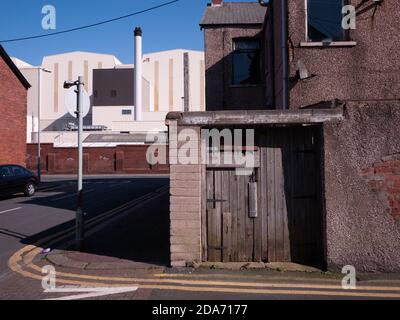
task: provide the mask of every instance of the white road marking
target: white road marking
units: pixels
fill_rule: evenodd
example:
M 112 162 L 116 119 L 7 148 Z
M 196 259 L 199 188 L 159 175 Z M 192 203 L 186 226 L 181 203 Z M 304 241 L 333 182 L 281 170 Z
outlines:
M 52 299 L 45 299 L 48 300 L 77 300 L 98 297 L 125 293 L 137 291 L 139 287 L 62 287 L 58 288 L 48 289 L 43 292 L 48 293 L 80 293 L 82 294 L 72 295 L 64 297 Z
M 57 201 L 73 197 L 76 197 L 77 195 L 77 193 L 73 193 L 75 194 L 71 194 L 59 197 L 51 200 L 52 202 Z M 84 191 L 84 195 L 88 194 L 89 193 L 96 191 L 94 190 L 86 190 L 88 191 Z
M 10 209 L 9 210 L 1 211 L 0 214 L 11 212 L 23 209 L 20 207 L 16 208 Z

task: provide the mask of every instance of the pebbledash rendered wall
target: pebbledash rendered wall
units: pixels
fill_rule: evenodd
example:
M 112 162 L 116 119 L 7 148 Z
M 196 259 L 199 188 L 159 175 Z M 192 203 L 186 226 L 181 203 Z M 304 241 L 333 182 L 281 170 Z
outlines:
M 320 42 L 306 42 L 306 0 L 288 0 L 288 45 L 290 104 L 290 108 L 297 108 L 335 99 L 344 100 L 367 100 L 400 99 L 400 61 L 399 54 L 400 34 L 398 30 L 400 23 L 399 0 L 386 0 L 375 6 L 373 1 L 365 1 L 357 12 L 369 7 L 366 11 L 357 14 L 356 29 L 349 32 L 351 41 L 339 42 L 324 45 Z M 274 107 L 282 108 L 281 46 L 280 39 L 276 36 L 280 31 L 281 19 L 280 8 L 281 0 L 270 0 L 274 10 L 268 10 L 264 34 L 269 45 L 268 37 L 272 36 L 275 43 L 274 52 L 270 57 L 275 57 L 274 64 L 270 61 L 266 73 L 267 92 L 271 95 L 275 91 L 275 100 Z M 299 60 L 303 63 L 309 74 L 314 76 L 299 82 L 297 75 Z M 348 0 L 349 4 L 357 6 L 362 2 L 357 0 Z M 274 75 L 276 80 L 272 81 Z
M 249 109 L 256 110 L 263 105 L 265 88 L 265 84 L 261 83 L 257 85 L 232 85 L 232 78 L 233 40 L 236 38 L 251 38 L 262 39 L 262 25 L 237 25 L 239 26 L 211 27 L 204 27 L 205 43 L 206 90 L 206 101 L 207 111 L 220 110 L 232 110 Z M 249 101 L 248 97 L 253 97 Z
M 306 22 L 305 7 L 306 1 L 288 0 L 288 32 L 290 92 L 289 97 L 291 109 L 312 105 L 324 101 L 339 99 L 346 103 L 345 121 L 324 125 L 325 175 L 325 213 L 326 257 L 328 268 L 337 270 L 345 265 L 354 265 L 358 270 L 369 271 L 400 271 L 400 254 L 399 189 L 400 119 L 400 75 L 399 71 L 400 62 L 398 51 L 400 35 L 397 31 L 400 21 L 398 0 L 385 0 L 375 8 L 373 1 L 367 1 L 358 11 L 366 7 L 371 7 L 357 16 L 356 29 L 350 31 L 350 43 L 323 46 L 319 43 L 306 43 Z M 302 81 L 296 80 L 297 65 L 299 60 L 303 62 L 309 73 L 316 76 Z M 275 29 L 279 31 L 280 21 L 280 0 L 270 0 L 275 9 Z M 281 99 L 279 85 L 281 80 L 278 76 L 275 92 L 275 105 L 279 109 Z M 280 46 L 277 42 L 275 56 L 280 57 Z M 360 2 L 356 0 L 350 0 L 349 4 L 357 6 Z M 272 93 L 274 89 L 267 86 L 267 91 Z M 275 68 L 281 64 L 276 60 Z
M 335 123 L 324 124 L 325 173 L 326 237 L 327 261 L 329 269 L 338 269 L 346 265 L 354 265 L 358 271 L 389 272 L 400 272 L 400 267 L 400 101 L 391 102 L 350 102 L 345 105 L 345 120 Z

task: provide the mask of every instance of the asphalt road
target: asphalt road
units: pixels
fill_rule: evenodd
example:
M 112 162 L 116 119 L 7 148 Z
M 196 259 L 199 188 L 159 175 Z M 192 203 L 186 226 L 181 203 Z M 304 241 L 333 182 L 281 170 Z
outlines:
M 76 202 L 76 182 L 74 177 L 60 176 L 62 177 L 43 177 L 42 189 L 33 198 L 26 198 L 22 196 L 6 197 L 0 198 L 0 280 L 11 272 L 6 264 L 11 255 L 21 248 L 55 233 L 66 229 L 74 225 Z M 84 187 L 84 209 L 87 219 L 97 216 L 165 186 L 169 185 L 169 179 L 162 176 L 149 177 L 133 176 L 92 176 L 85 178 Z
M 72 291 L 57 293 L 45 292 L 42 287 L 40 269 L 49 262 L 39 259 L 30 265 L 21 258 L 13 266 L 20 265 L 25 274 L 10 269 L 7 265 L 9 260 L 17 251 L 74 225 L 76 201 L 76 182 L 70 177 L 47 177 L 41 191 L 33 198 L 16 197 L 0 199 L 0 300 L 21 299 L 64 299 L 74 297 L 78 293 L 73 290 L 83 289 L 88 286 L 111 288 L 137 286 L 136 290 L 124 293 L 101 296 L 91 296 L 90 299 L 147 300 L 186 300 L 190 299 L 205 300 L 273 300 L 294 299 L 309 300 L 320 299 L 324 300 L 393 299 L 400 299 L 400 279 L 398 275 L 360 277 L 356 290 L 344 290 L 341 286 L 342 274 L 289 273 L 266 270 L 170 269 L 163 269 L 169 256 L 169 244 L 168 193 L 162 192 L 148 201 L 137 201 L 142 204 L 124 214 L 117 214 L 115 221 L 110 219 L 108 224 L 88 237 L 85 250 L 79 257 L 85 257 L 83 261 L 96 262 L 98 256 L 107 263 L 113 263 L 119 259 L 155 265 L 152 269 L 113 267 L 109 269 L 83 267 L 69 268 L 57 265 L 57 282 L 60 286 L 73 283 Z M 86 180 L 85 185 L 84 210 L 87 214 L 87 219 L 95 217 L 154 192 L 169 185 L 169 179 L 165 177 L 105 176 L 92 177 Z M 33 276 L 40 274 L 39 280 Z

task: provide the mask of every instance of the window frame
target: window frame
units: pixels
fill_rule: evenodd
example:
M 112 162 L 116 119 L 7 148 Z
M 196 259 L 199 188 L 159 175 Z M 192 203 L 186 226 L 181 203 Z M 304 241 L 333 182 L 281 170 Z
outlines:
M 121 111 L 121 115 L 124 116 L 131 116 L 133 113 L 134 112 L 130 109 L 122 109 Z
M 324 42 L 322 41 L 316 41 L 310 40 L 309 36 L 308 19 L 309 12 L 308 7 L 308 1 L 310 0 L 304 0 L 305 14 L 305 43 L 311 44 L 315 43 L 316 44 L 320 44 Z M 351 45 L 355 45 L 355 43 L 351 40 L 350 35 L 350 30 L 344 30 L 344 39 L 340 40 L 333 40 L 330 45 L 334 46 L 337 45 L 341 45 L 345 46 L 347 42 Z M 343 6 L 348 5 L 349 5 L 349 0 L 342 0 L 343 2 Z M 307 47 L 307 45 L 303 44 L 300 46 Z
M 24 168 L 20 166 L 16 165 L 11 165 L 13 166 L 10 166 L 12 170 L 12 173 L 14 177 L 19 177 L 26 176 L 27 173 L 26 172 Z M 21 171 L 18 173 L 16 173 L 17 170 Z
M 231 69 L 231 73 L 230 86 L 235 87 L 244 87 L 257 86 L 262 85 L 262 60 L 261 62 L 262 56 L 262 40 L 258 38 L 252 37 L 234 37 L 236 38 L 232 38 L 232 50 Z M 247 52 L 257 52 L 259 56 L 258 66 L 259 68 L 259 79 L 257 83 L 235 83 L 234 78 L 235 80 L 235 54 L 238 53 L 244 53 Z M 239 41 L 249 41 L 258 42 L 259 46 L 258 49 L 236 49 L 236 42 Z
M 1 170 L 6 169 L 7 171 L 8 169 L 8 175 L 3 175 L 2 170 L 0 173 L 0 174 L 2 177 L 7 178 L 14 177 L 13 171 L 11 166 L 1 166 Z

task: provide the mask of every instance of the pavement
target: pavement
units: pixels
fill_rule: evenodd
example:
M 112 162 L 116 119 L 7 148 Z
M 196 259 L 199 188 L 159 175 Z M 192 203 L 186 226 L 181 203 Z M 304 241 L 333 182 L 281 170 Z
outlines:
M 0 212 L 11 204 L 22 206 L 31 212 L 17 211 L 0 214 L 0 224 L 13 223 L 13 233 L 22 235 L 13 237 L 0 232 L 0 247 L 6 251 L 7 267 L 1 266 L 0 285 L 0 299 L 61 300 L 243 300 L 400 300 L 400 274 L 357 274 L 357 288 L 349 290 L 342 287 L 343 274 L 326 272 L 291 264 L 231 264 L 199 263 L 183 269 L 169 268 L 169 207 L 168 182 L 159 177 L 146 178 L 102 177 L 87 182 L 87 190 L 94 188 L 97 195 L 89 198 L 85 246 L 81 252 L 75 251 L 73 244 L 74 227 L 61 222 L 73 218 L 73 212 L 69 213 L 69 192 L 53 194 L 52 187 L 60 187 L 60 180 L 55 179 L 55 184 L 37 195 L 38 199 L 23 200 L 19 198 L 0 201 Z M 51 228 L 33 236 L 27 231 L 29 222 L 36 229 Z M 68 211 L 64 219 L 55 219 L 52 223 L 40 220 L 59 215 L 64 210 Z M 34 210 L 31 203 L 40 204 L 42 210 Z M 56 201 L 58 205 L 50 205 L 54 198 L 64 198 Z M 32 223 L 31 215 L 38 219 L 36 224 Z M 61 190 L 65 190 L 65 180 L 63 180 Z M 51 208 L 45 211 L 45 204 Z M 51 282 L 53 274 L 55 282 Z

